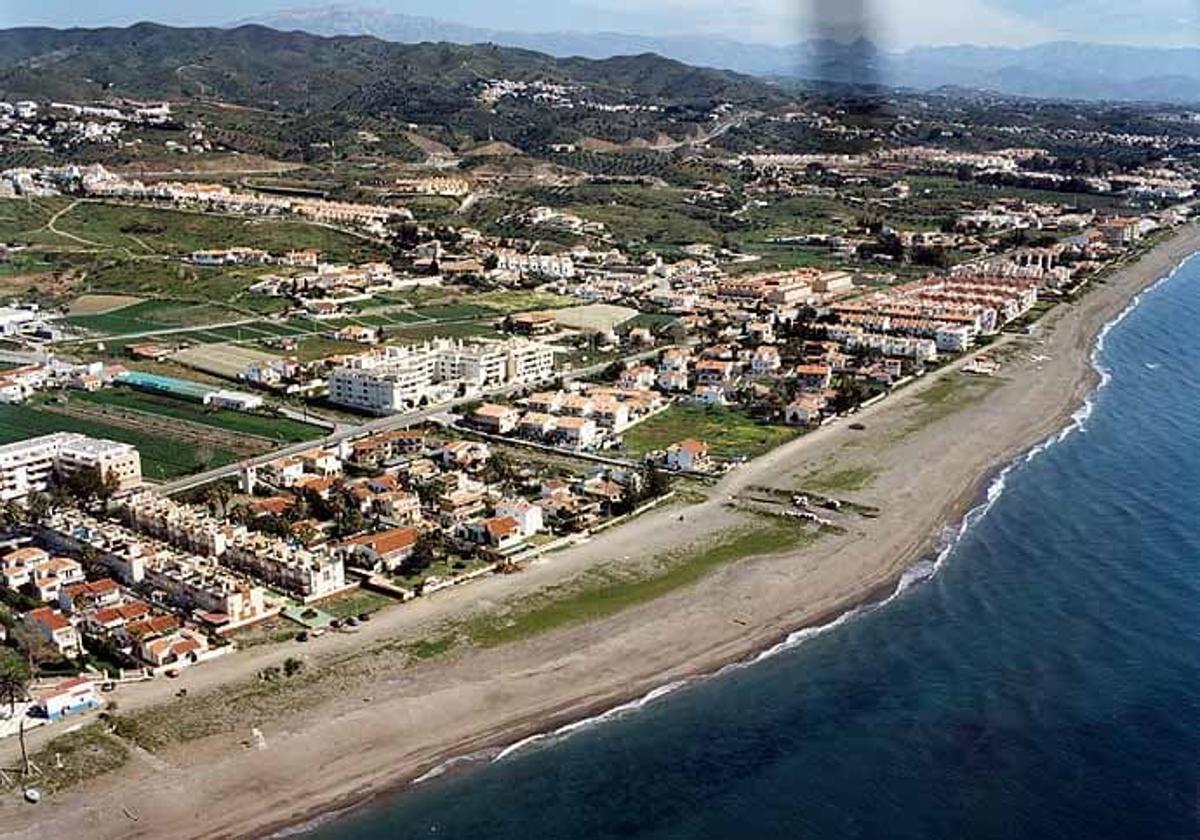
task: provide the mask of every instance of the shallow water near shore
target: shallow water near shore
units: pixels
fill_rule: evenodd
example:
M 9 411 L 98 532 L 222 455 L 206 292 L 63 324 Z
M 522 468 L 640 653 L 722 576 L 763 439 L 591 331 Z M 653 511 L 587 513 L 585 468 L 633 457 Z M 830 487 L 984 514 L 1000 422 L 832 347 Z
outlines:
M 1154 289 L 1104 338 L 1097 360 L 1107 377 L 1081 427 L 1006 472 L 1001 492 L 944 557 L 937 575 L 889 602 L 776 655 L 665 694 L 633 712 L 526 746 L 468 773 L 419 785 L 314 829 L 306 838 L 356 840 L 433 836 L 445 838 L 898 838 L 1195 837 L 1200 826 L 1200 391 L 1200 258 Z

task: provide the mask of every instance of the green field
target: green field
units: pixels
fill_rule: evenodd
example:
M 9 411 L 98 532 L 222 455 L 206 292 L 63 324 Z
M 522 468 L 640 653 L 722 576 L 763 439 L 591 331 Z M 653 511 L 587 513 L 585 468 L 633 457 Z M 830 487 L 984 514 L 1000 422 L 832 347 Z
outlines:
M 8 443 L 61 431 L 75 432 L 135 445 L 141 454 L 143 474 L 150 479 L 167 479 L 197 472 L 203 469 L 237 462 L 237 456 L 230 452 L 218 449 L 203 453 L 195 446 L 178 440 L 154 436 L 96 422 L 40 410 L 31 405 L 0 405 L 0 443 Z
M 348 234 L 299 221 L 264 218 L 249 219 L 233 216 L 94 202 L 82 202 L 58 219 L 56 226 L 59 230 L 108 248 L 125 250 L 132 255 L 160 254 L 178 255 L 200 250 L 241 246 L 260 248 L 276 253 L 308 248 L 319 249 L 326 260 L 360 262 L 379 258 L 384 255 L 377 246 Z
M 16 198 L 0 199 L 0 241 L 12 244 L 37 244 L 56 243 L 78 245 L 43 229 L 48 220 L 59 210 L 69 205 L 70 199 L 58 197 L 49 197 L 36 199 Z
M 66 322 L 78 328 L 101 335 L 115 336 L 145 332 L 202 326 L 241 319 L 239 313 L 217 305 L 162 299 L 144 301 L 101 314 L 67 317 Z
M 581 302 L 576 298 L 545 292 L 510 290 L 499 290 L 471 296 L 471 302 L 499 311 L 504 314 L 534 310 L 561 308 L 577 305 Z
M 210 409 L 198 404 L 166 396 L 145 393 L 123 388 L 76 394 L 72 398 L 96 404 L 120 407 L 197 423 L 234 432 L 266 438 L 282 444 L 311 440 L 322 436 L 325 432 L 319 427 L 282 417 L 275 417 L 223 409 Z
M 687 438 L 693 438 L 707 443 L 710 447 L 710 454 L 720 458 L 754 457 L 783 444 L 797 435 L 797 431 L 789 427 L 763 425 L 741 411 L 725 408 L 709 408 L 676 404 L 624 433 L 624 453 L 633 457 L 641 457 L 647 453 L 664 449 L 672 444 Z
M 456 303 L 423 307 L 412 310 L 413 314 L 425 319 L 435 321 L 447 321 L 477 319 L 496 317 L 498 312 L 488 306 L 479 305 L 472 303 Z

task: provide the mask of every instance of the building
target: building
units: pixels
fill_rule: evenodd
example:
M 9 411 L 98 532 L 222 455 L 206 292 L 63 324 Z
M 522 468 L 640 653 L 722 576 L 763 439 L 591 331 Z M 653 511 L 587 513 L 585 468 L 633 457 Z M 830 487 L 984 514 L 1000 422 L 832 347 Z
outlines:
M 94 470 L 101 481 L 112 481 L 119 491 L 141 484 L 140 455 L 132 445 L 91 438 L 75 433 L 56 433 L 0 446 L 0 501 L 22 500 L 32 493 L 48 490 L 54 475 L 69 476 L 84 470 Z
M 83 652 L 79 636 L 73 624 L 57 609 L 44 605 L 25 614 L 24 622 L 28 628 L 58 650 L 63 657 L 73 658 L 78 656 Z
M 546 345 L 524 339 L 475 343 L 441 339 L 423 344 L 405 347 L 387 346 L 350 359 L 331 373 L 329 381 L 330 402 L 374 414 L 396 413 L 435 399 L 446 398 L 461 390 L 474 391 L 512 384 L 534 384 L 552 379 L 554 375 L 554 350 Z
M 550 312 L 530 312 L 511 315 L 508 320 L 508 326 L 511 331 L 519 334 L 533 336 L 553 333 L 558 327 L 556 314 Z
M 820 421 L 827 404 L 826 398 L 819 394 L 801 394 L 785 408 L 785 418 L 787 423 L 791 425 L 807 426 Z
M 57 721 L 67 716 L 78 714 L 100 708 L 102 704 L 91 679 L 84 677 L 76 677 L 60 682 L 37 697 L 35 707 L 41 715 L 52 721 Z
M 517 522 L 521 538 L 526 539 L 545 529 L 543 510 L 540 506 L 522 499 L 503 499 L 495 505 L 495 512 L 497 517 L 510 518 Z
M 346 589 L 344 565 L 342 559 L 323 552 L 298 547 L 281 539 L 255 533 L 243 533 L 238 536 L 221 557 L 221 564 L 252 576 L 270 586 L 278 588 L 306 603 L 324 598 Z
M 520 412 L 510 406 L 491 404 L 486 404 L 472 411 L 471 421 L 473 425 L 486 432 L 502 435 L 510 433 L 517 428 L 520 417 Z
M 672 445 L 666 451 L 666 465 L 668 469 L 683 471 L 704 471 L 710 466 L 709 457 L 709 448 L 706 443 L 689 438 Z
M 393 572 L 414 553 L 420 534 L 415 528 L 405 527 L 375 533 L 354 538 L 343 543 L 337 547 L 336 552 L 351 566 L 376 571 Z

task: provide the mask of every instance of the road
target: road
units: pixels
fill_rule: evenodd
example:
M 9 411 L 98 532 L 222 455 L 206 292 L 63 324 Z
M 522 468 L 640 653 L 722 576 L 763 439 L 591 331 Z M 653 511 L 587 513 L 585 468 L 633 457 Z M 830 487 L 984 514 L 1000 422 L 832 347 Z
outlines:
M 374 419 L 360 425 L 340 429 L 322 439 L 296 444 L 264 455 L 158 485 L 156 491 L 164 495 L 172 495 L 188 491 L 210 483 L 235 476 L 245 466 L 260 466 L 281 457 L 295 455 L 321 446 L 332 447 L 348 440 L 375 433 L 408 427 L 425 422 L 436 416 L 462 405 L 480 400 L 507 396 L 526 389 L 529 384 L 520 383 L 503 386 L 413 411 Z M 563 373 L 563 382 L 586 378 L 602 372 L 611 365 L 611 361 Z M 654 357 L 660 350 L 654 348 L 624 357 L 623 362 L 638 362 Z

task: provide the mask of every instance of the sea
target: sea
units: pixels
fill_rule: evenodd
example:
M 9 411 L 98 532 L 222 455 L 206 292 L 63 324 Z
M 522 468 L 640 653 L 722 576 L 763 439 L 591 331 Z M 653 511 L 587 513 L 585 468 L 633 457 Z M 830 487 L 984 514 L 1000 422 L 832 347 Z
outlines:
M 925 840 L 1065 838 L 1128 840 L 1200 837 L 1200 256 L 1148 290 L 1103 332 L 1093 358 L 1103 382 L 1066 429 L 1001 472 L 964 524 L 948 533 L 940 554 L 916 565 L 896 596 L 817 631 L 799 633 L 771 652 L 683 685 L 672 685 L 600 718 L 475 759 L 466 771 L 437 774 L 364 807 L 303 828 L 309 840 L 624 838 L 655 840 L 910 838 Z

